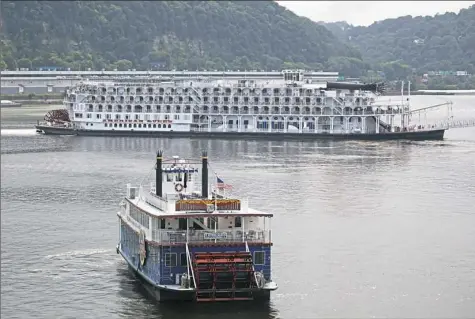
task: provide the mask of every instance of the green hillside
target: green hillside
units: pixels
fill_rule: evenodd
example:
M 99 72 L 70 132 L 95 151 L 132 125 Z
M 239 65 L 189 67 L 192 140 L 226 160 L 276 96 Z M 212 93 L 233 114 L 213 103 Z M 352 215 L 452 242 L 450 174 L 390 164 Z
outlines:
M 353 68 L 356 74 L 362 72 L 369 66 L 362 62 L 359 52 L 343 43 L 324 27 L 305 18 L 300 17 L 271 1 L 169 1 L 1 1 L 2 34 L 0 67 L 9 69 L 22 68 L 35 68 L 43 66 L 58 66 L 74 69 L 147 69 L 151 68 L 201 70 L 224 70 L 279 69 L 293 67 L 320 69 Z
M 355 27 L 343 22 L 329 23 L 323 24 L 341 40 L 356 48 L 361 52 L 364 61 L 378 67 L 384 71 L 389 78 L 401 77 L 415 69 L 419 75 L 431 71 L 466 71 L 475 75 L 475 5 L 467 9 L 463 9 L 458 13 L 448 13 L 431 17 L 416 17 L 406 16 L 377 22 L 367 27 Z

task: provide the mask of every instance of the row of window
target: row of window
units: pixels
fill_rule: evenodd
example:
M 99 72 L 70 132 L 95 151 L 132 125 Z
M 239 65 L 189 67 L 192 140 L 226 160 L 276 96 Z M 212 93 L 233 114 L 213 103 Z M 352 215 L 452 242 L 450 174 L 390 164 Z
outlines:
M 133 107 L 138 110 L 144 110 L 142 109 L 152 110 L 152 104 L 158 104 L 162 105 L 166 103 L 166 107 L 170 107 L 177 104 L 180 106 L 185 103 L 193 103 L 195 100 L 191 97 L 176 96 L 175 98 L 171 97 L 166 98 L 160 97 L 154 99 L 152 98 L 145 100 L 142 97 L 135 101 L 132 95 L 128 100 L 122 97 L 116 100 L 114 96 L 110 96 L 110 100 L 106 100 L 105 95 L 99 100 L 92 98 L 87 100 L 88 106 L 93 104 L 91 103 L 103 103 L 107 105 L 99 104 L 99 108 L 112 108 L 112 103 L 122 103 L 116 106 L 121 109 L 125 109 L 122 104 L 125 104 L 125 108 L 131 108 Z M 215 96 L 211 97 L 207 96 L 202 97 L 203 103 L 228 103 L 232 101 L 236 103 L 240 101 L 246 103 L 253 102 L 257 103 L 262 102 L 269 102 L 273 96 L 269 95 L 262 97 L 253 95 L 247 96 L 238 96 L 234 95 L 233 97 L 227 96 L 222 97 L 220 96 Z M 321 101 L 322 96 L 315 97 L 311 96 L 306 97 L 287 94 L 288 95 L 273 97 L 275 102 L 284 101 L 288 103 L 292 101 L 299 103 L 303 101 L 309 102 L 313 99 L 317 98 L 317 101 Z M 190 108 L 192 105 L 186 105 L 185 108 Z M 149 103 L 144 107 L 141 103 Z
M 172 267 L 181 266 L 179 267 L 187 266 L 187 260 L 186 253 L 180 253 L 179 256 L 180 254 L 179 265 L 178 262 L 177 257 L 178 253 L 166 253 L 165 256 L 165 266 L 168 267 Z M 264 265 L 265 263 L 265 251 L 254 251 L 253 255 L 253 259 L 254 265 Z
M 143 226 L 147 228 L 149 228 L 149 216 L 143 212 L 133 205 L 130 205 L 130 215 L 132 218 Z
M 133 123 L 135 124 L 128 123 L 130 124 L 123 123 L 125 124 L 119 123 L 104 123 L 104 127 L 111 127 L 118 128 L 116 127 L 123 128 L 121 127 L 126 128 L 147 128 L 147 124 L 140 124 Z M 148 128 L 171 128 L 171 124 L 148 124 Z
M 183 182 L 184 180 L 185 174 L 183 173 L 168 173 L 167 172 L 166 177 L 167 182 L 172 182 L 174 181 L 179 182 Z M 192 180 L 192 174 L 187 174 L 187 180 L 190 181 Z
M 206 221 L 206 225 L 208 228 L 209 229 L 219 228 L 218 221 L 217 219 L 213 218 L 208 218 Z M 238 216 L 234 218 L 234 227 L 237 228 L 242 227 L 242 217 Z
M 167 121 L 172 120 L 170 119 L 179 120 L 181 118 L 179 114 L 175 114 L 172 116 L 168 114 L 164 114 L 163 120 L 159 115 L 155 115 L 153 118 L 156 121 L 164 120 Z M 152 120 L 152 117 L 150 115 L 146 115 L 142 118 L 139 114 L 135 114 L 134 120 L 141 120 L 148 121 Z M 83 118 L 83 113 L 77 113 L 77 112 L 73 114 L 75 118 Z M 112 114 L 108 113 L 105 114 L 105 119 L 111 120 L 112 118 Z M 190 118 L 190 114 L 186 114 L 182 116 L 184 120 L 189 120 Z M 115 114 L 114 118 L 116 119 L 114 120 L 121 120 L 121 114 Z M 132 120 L 132 118 L 130 114 L 125 114 L 125 120 Z M 102 113 L 96 113 L 96 119 L 102 119 Z M 86 113 L 86 118 L 93 118 L 92 113 Z M 89 111 L 92 112 L 94 111 Z
M 133 94 L 136 96 L 143 97 L 144 95 L 169 94 L 196 94 L 196 92 L 209 93 L 215 93 L 240 94 L 247 91 L 252 94 L 257 93 L 268 93 L 272 92 L 275 93 L 284 92 L 287 94 L 297 93 L 302 94 L 306 93 L 309 94 L 317 94 L 321 92 L 321 88 L 305 88 L 299 87 L 293 88 L 271 87 L 257 88 L 247 87 L 241 88 L 221 87 L 209 86 L 205 87 L 193 86 L 193 82 L 190 82 L 188 87 L 188 81 L 185 86 L 181 87 L 175 86 L 177 87 L 127 87 L 101 87 L 90 91 L 88 97 L 96 97 L 93 95 L 104 94 L 111 94 L 128 95 Z M 298 81 L 302 79 L 303 73 L 297 73 L 291 72 L 284 74 L 284 80 L 294 80 Z M 240 84 L 245 85 L 246 80 L 242 80 Z

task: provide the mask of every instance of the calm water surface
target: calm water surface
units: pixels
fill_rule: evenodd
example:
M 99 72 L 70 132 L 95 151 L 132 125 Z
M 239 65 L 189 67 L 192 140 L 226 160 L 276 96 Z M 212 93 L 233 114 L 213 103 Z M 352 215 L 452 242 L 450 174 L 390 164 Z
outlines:
M 45 107 L 2 111 L 1 169 L 1 318 L 333 318 L 389 317 L 394 318 L 465 318 L 475 316 L 475 129 L 449 130 L 444 141 L 427 142 L 284 142 L 133 138 L 58 137 L 38 136 L 30 127 L 44 113 Z M 275 213 L 273 224 L 273 274 L 279 288 L 266 305 L 232 304 L 158 304 L 151 300 L 128 272 L 125 263 L 114 251 L 119 238 L 116 212 L 127 182 L 139 182 L 153 171 L 155 151 L 163 147 L 166 155 L 199 156 L 202 149 L 208 149 L 212 168 L 234 185 L 235 193 L 249 198 L 253 207 Z M 452 97 L 457 118 L 475 117 L 475 96 Z M 436 104 L 444 97 L 413 97 L 415 104 Z

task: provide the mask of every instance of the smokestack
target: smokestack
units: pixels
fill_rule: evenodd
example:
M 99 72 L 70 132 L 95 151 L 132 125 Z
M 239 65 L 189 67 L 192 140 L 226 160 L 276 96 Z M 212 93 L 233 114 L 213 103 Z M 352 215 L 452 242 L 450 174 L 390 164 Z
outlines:
M 208 161 L 207 152 L 205 151 L 203 151 L 202 156 L 202 197 L 204 198 L 208 198 Z
M 162 180 L 163 176 L 162 171 L 162 156 L 163 152 L 164 151 L 160 150 L 157 152 L 156 163 L 156 195 L 160 197 L 162 197 Z

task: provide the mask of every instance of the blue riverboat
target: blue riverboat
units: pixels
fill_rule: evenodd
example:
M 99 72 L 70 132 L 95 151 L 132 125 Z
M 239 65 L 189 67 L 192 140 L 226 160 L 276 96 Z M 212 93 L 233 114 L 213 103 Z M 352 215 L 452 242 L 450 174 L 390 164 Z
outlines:
M 223 183 L 222 177 L 214 176 L 215 183 L 209 183 L 209 167 L 207 153 L 203 152 L 201 161 L 182 159 L 177 156 L 165 161 L 160 150 L 156 156 L 155 184 L 134 186 L 128 184 L 126 197 L 121 201 L 119 213 L 120 238 L 117 251 L 125 260 L 150 293 L 159 301 L 171 300 L 204 302 L 209 301 L 268 300 L 271 292 L 277 289 L 277 284 L 271 279 L 271 222 L 272 214 L 253 209 L 248 206 L 248 201 L 231 197 L 231 186 Z

